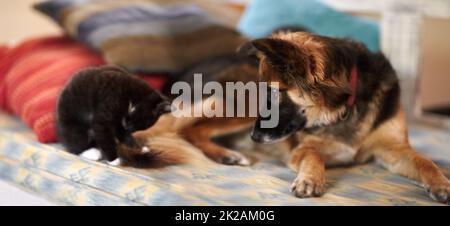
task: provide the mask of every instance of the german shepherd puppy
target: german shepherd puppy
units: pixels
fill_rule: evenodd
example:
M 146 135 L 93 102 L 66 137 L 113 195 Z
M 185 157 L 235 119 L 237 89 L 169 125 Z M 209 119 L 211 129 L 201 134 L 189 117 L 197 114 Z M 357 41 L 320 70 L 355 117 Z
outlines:
M 363 163 L 373 159 L 391 171 L 411 178 L 423 184 L 432 198 L 440 202 L 448 203 L 450 199 L 450 183 L 433 162 L 421 156 L 413 150 L 408 141 L 407 127 L 404 114 L 400 105 L 400 90 L 397 76 L 389 61 L 380 53 L 370 53 L 363 44 L 348 40 L 329 38 L 305 33 L 276 34 L 274 37 L 252 41 L 251 45 L 258 50 L 260 57 L 260 74 L 265 80 L 279 82 L 279 87 L 272 87 L 280 92 L 280 118 L 291 117 L 287 123 L 279 124 L 275 129 L 261 129 L 258 125 L 258 118 L 252 136 L 253 140 L 263 143 L 273 142 L 295 134 L 300 144 L 292 149 L 289 165 L 292 169 L 298 171 L 298 175 L 291 188 L 295 195 L 299 197 L 319 196 L 324 193 L 325 177 L 325 166 L 355 163 Z
M 330 38 L 303 32 L 295 33 L 277 33 L 268 38 L 259 39 L 246 43 L 240 48 L 240 52 L 258 59 L 260 65 L 255 67 L 251 62 L 236 63 L 231 66 L 242 69 L 222 72 L 222 79 L 228 76 L 235 77 L 239 74 L 249 76 L 241 79 L 248 81 L 261 79 L 272 84 L 279 84 L 270 88 L 277 93 L 279 105 L 279 125 L 271 129 L 261 128 L 260 121 L 264 118 L 203 118 L 180 130 L 184 138 L 200 149 L 209 157 L 220 163 L 246 165 L 250 163 L 245 156 L 222 147 L 211 141 L 212 137 L 229 133 L 246 128 L 253 123 L 252 139 L 259 143 L 286 142 L 291 148 L 288 166 L 299 174 L 291 186 L 291 191 L 298 197 L 303 198 L 319 196 L 325 193 L 325 167 L 330 166 L 363 163 L 373 159 L 392 172 L 405 176 L 420 182 L 434 199 L 447 204 L 450 199 L 450 182 L 433 162 L 419 155 L 409 144 L 405 116 L 400 104 L 400 93 L 399 82 L 395 72 L 388 60 L 383 54 L 370 52 L 363 44 L 351 40 Z

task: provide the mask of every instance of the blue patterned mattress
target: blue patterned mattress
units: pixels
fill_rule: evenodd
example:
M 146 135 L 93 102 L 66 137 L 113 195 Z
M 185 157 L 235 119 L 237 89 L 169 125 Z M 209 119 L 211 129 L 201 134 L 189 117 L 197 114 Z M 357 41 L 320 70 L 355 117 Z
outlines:
M 228 205 L 232 206 L 237 205 L 440 205 L 428 197 L 424 190 L 411 180 L 392 174 L 373 164 L 369 164 L 346 168 L 327 169 L 328 184 L 326 193 L 322 198 L 301 199 L 295 198 L 289 191 L 289 187 L 296 175 L 279 161 L 273 158 L 263 158 L 251 167 L 227 166 L 216 164 L 204 158 L 190 164 L 166 167 L 161 169 L 143 170 L 115 167 L 95 162 L 88 161 L 64 152 L 59 144 L 47 145 L 38 143 L 34 135 L 15 117 L 0 113 L 0 179 L 11 182 L 22 188 L 45 197 L 54 202 L 64 205 Z M 410 131 L 411 142 L 414 147 L 437 162 L 443 168 L 448 178 L 450 175 L 450 133 L 430 128 L 415 126 Z

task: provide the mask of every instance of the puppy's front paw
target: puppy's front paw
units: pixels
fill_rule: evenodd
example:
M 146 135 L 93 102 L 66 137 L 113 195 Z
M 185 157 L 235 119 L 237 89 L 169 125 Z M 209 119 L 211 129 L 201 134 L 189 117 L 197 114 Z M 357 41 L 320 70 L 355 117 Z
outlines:
M 446 181 L 429 186 L 425 186 L 426 189 L 430 196 L 435 200 L 442 203 L 449 204 L 450 204 L 450 183 L 447 179 Z
M 228 165 L 236 165 L 247 166 L 251 163 L 249 159 L 242 154 L 238 152 L 233 151 L 229 151 L 227 150 L 221 155 L 216 157 L 215 160 L 220 163 Z
M 291 192 L 293 192 L 295 196 L 299 197 L 300 198 L 317 197 L 323 195 L 325 190 L 325 179 L 321 176 L 302 175 L 298 175 L 297 177 L 291 186 Z

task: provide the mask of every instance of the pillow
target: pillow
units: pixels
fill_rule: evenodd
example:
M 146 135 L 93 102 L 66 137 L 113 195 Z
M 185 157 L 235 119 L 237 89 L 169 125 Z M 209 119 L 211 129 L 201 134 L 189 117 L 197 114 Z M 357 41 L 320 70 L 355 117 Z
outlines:
M 190 65 L 204 59 L 233 53 L 245 40 L 233 27 L 230 17 L 239 18 L 233 11 L 224 10 L 222 3 L 212 3 L 208 0 L 117 0 L 113 1 L 103 0 L 52 0 L 34 5 L 36 9 L 48 15 L 60 24 L 69 36 L 83 43 L 100 52 L 104 57 L 107 63 L 118 65 L 126 68 L 134 72 L 166 73 L 175 74 L 181 71 Z
M 3 58 L 7 53 L 10 49 L 9 47 L 5 46 L 0 46 L 0 61 L 4 59 Z
M 237 28 L 244 34 L 253 38 L 258 38 L 267 36 L 279 28 L 284 27 L 303 27 L 312 32 L 322 35 L 334 37 L 349 37 L 362 42 L 372 51 L 378 51 L 380 47 L 379 41 L 380 31 L 377 23 L 366 19 L 359 18 L 339 12 L 329 7 L 317 0 L 258 0 L 251 1 L 240 22 Z
M 23 120 L 26 125 L 33 129 L 39 141 L 45 143 L 50 143 L 56 141 L 55 113 L 57 100 L 60 92 L 67 81 L 78 71 L 87 67 L 103 65 L 104 61 L 101 57 L 82 45 L 77 43 L 66 37 L 49 37 L 47 38 L 40 38 L 27 41 L 14 48 L 9 49 L 5 47 L 0 47 L 0 107 L 6 111 L 17 115 Z M 161 75 L 142 75 L 141 77 L 150 85 L 157 89 L 161 89 L 167 79 L 167 76 Z
M 11 49 L 7 46 L 0 46 L 0 63 L 5 61 L 7 56 L 8 56 L 8 54 L 10 50 Z M 0 84 L 2 84 L 3 76 L 1 76 L 3 74 L 0 70 L 0 80 Z M 0 108 L 2 105 L 2 101 L 0 98 Z

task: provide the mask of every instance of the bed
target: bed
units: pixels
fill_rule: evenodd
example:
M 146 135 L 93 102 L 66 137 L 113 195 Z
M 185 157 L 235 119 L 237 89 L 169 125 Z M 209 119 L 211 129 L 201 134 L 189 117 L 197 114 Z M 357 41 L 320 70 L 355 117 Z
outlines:
M 65 152 L 59 144 L 48 145 L 39 143 L 33 133 L 16 117 L 0 113 L 0 179 L 13 183 L 24 189 L 42 196 L 60 205 L 227 205 L 231 206 L 242 205 L 440 205 L 428 196 L 424 189 L 411 180 L 390 173 L 375 164 L 369 164 L 351 167 L 331 169 L 327 171 L 327 192 L 322 198 L 298 199 L 289 192 L 289 186 L 295 177 L 295 173 L 289 169 L 278 159 L 269 157 L 262 158 L 250 167 L 230 166 L 220 165 L 201 157 L 195 164 L 186 164 L 158 169 L 142 170 L 110 166 L 102 163 L 85 160 Z M 447 142 L 450 138 L 450 133 L 420 126 L 413 126 L 410 131 L 411 144 L 419 151 L 435 160 L 445 172 L 450 177 L 450 146 Z

